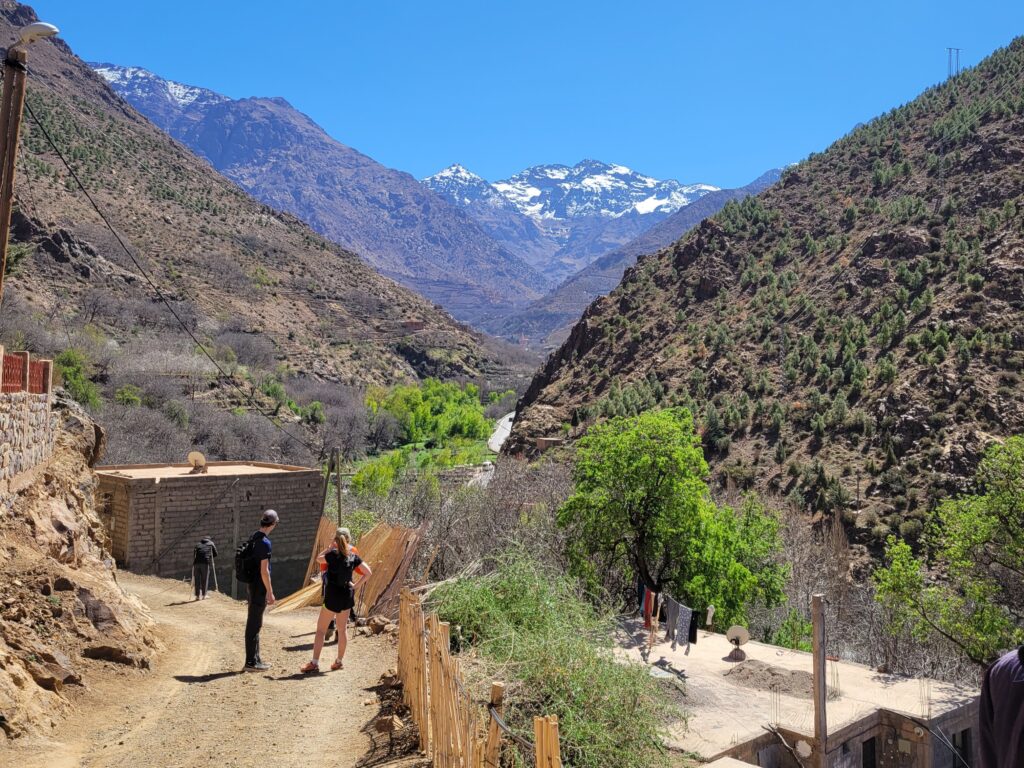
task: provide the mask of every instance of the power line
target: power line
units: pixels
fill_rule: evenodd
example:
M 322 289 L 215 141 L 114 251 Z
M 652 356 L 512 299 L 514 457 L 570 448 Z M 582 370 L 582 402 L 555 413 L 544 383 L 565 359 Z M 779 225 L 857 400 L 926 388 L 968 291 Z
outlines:
M 54 152 L 66 168 L 78 187 L 139 272 L 169 311 L 181 328 L 210 361 L 221 375 L 252 407 L 278 430 L 288 437 L 309 450 L 313 455 L 317 455 L 317 449 L 309 443 L 285 429 L 278 421 L 264 411 L 255 399 L 238 385 L 187 326 L 166 297 L 115 229 L 104 212 L 89 192 L 70 163 L 65 157 L 43 124 L 35 115 L 27 99 L 24 107 Z

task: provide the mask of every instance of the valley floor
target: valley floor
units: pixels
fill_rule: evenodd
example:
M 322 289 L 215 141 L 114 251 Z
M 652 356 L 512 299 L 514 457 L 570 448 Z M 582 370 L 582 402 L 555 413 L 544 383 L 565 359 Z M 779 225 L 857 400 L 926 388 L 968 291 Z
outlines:
M 311 656 L 316 610 L 311 608 L 281 614 L 267 613 L 261 638 L 264 660 L 273 664 L 268 673 L 241 673 L 246 605 L 214 592 L 203 602 L 192 602 L 186 584 L 120 572 L 117 581 L 145 603 L 156 622 L 164 649 L 155 655 L 149 672 L 135 672 L 111 663 L 104 676 L 90 678 L 90 689 L 74 694 L 77 712 L 48 737 L 19 740 L 0 761 L 23 768 L 103 768 L 130 765 L 140 768 L 179 768 L 215 765 L 225 768 L 250 766 L 352 768 L 372 747 L 365 728 L 379 710 L 373 689 L 386 669 L 396 664 L 393 639 L 350 635 L 344 670 L 308 677 L 297 672 Z M 322 655 L 326 670 L 336 651 L 332 643 Z

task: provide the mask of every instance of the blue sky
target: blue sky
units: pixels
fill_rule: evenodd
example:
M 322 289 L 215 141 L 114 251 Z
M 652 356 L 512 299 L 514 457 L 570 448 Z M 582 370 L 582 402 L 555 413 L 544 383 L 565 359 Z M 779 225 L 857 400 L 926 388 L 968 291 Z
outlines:
M 63 38 L 85 59 L 145 67 L 165 77 L 213 89 L 232 97 L 281 95 L 321 124 L 332 136 L 385 164 L 422 177 L 456 161 L 493 181 L 537 163 L 574 163 L 586 157 L 624 164 L 656 177 L 736 187 L 765 171 L 823 149 L 857 123 L 904 102 L 946 76 L 946 46 L 962 47 L 961 64 L 971 65 L 1024 31 L 1024 2 L 889 0 L 885 2 L 712 2 L 529 0 L 350 1 L 178 0 L 38 0 L 32 4 L 42 19 L 61 26 Z

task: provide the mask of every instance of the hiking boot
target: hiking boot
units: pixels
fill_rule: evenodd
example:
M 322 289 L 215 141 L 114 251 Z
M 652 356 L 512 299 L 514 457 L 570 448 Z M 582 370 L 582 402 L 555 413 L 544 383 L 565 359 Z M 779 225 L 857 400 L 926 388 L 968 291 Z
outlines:
M 243 671 L 248 672 L 261 672 L 269 670 L 271 667 L 271 665 L 261 661 L 253 664 L 247 664 L 243 667 Z

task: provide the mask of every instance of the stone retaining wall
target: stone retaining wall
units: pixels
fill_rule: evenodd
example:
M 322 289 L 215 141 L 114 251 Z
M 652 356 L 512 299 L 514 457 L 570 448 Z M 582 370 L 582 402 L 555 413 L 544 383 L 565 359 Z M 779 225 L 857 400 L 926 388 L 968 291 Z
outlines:
M 56 419 L 50 408 L 50 395 L 25 392 L 0 392 L 0 481 L 7 481 L 22 473 L 30 470 L 49 460 L 53 453 L 56 428 Z

